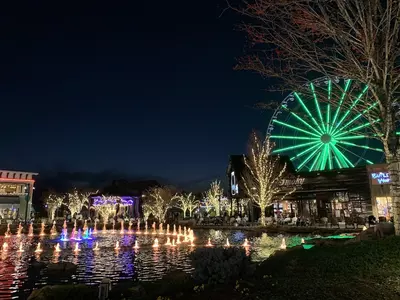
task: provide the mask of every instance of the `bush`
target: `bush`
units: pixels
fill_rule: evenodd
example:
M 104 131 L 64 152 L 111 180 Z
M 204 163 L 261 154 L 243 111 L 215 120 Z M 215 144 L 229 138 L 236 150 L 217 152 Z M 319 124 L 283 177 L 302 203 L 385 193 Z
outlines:
M 213 284 L 226 283 L 245 275 L 250 271 L 250 260 L 244 249 L 236 248 L 214 248 L 210 249 L 206 248 L 200 248 L 192 252 L 190 256 L 195 270 L 193 276 L 196 281 L 203 283 Z

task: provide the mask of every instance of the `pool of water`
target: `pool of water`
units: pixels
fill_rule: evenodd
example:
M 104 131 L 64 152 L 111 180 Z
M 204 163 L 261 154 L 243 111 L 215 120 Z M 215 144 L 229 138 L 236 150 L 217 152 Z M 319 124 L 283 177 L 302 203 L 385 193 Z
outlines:
M 165 246 L 167 237 L 163 235 L 132 235 L 100 231 L 94 239 L 90 240 L 61 242 L 59 238 L 54 239 L 48 236 L 37 236 L 29 237 L 25 235 L 18 237 L 14 235 L 8 238 L 0 237 L 0 246 L 6 241 L 9 249 L 0 253 L 0 299 L 12 298 L 48 284 L 73 283 L 97 284 L 105 277 L 110 278 L 114 283 L 127 280 L 156 281 L 172 270 L 180 270 L 190 273 L 192 268 L 188 253 L 199 247 L 205 247 L 209 238 L 214 247 L 225 245 L 227 238 L 232 246 L 241 247 L 247 237 L 250 246 L 247 250 L 255 261 L 262 261 L 279 249 L 282 243 L 283 236 L 276 235 L 260 234 L 231 230 L 195 230 L 195 248 L 186 243 L 173 247 Z M 32 258 L 45 265 L 65 261 L 78 265 L 75 275 L 55 276 L 50 273 L 46 267 L 40 270 L 31 266 Z M 288 247 L 300 245 L 302 237 L 296 236 L 285 236 L 285 242 Z M 156 236 L 159 241 L 160 247 L 156 249 L 152 247 Z M 43 252 L 35 253 L 36 246 L 40 241 Z M 53 249 L 58 242 L 62 251 L 57 252 Z M 79 243 L 80 252 L 75 252 L 76 243 Z M 136 240 L 138 241 L 139 249 L 133 249 Z M 119 250 L 114 250 L 117 240 L 120 246 Z M 97 242 L 100 249 L 97 251 L 93 250 Z M 16 251 L 22 246 L 23 252 Z

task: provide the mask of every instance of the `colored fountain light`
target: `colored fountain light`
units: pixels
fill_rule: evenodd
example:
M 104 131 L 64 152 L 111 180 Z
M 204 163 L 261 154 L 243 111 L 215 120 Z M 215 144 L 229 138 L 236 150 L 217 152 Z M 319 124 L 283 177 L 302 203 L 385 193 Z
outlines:
M 133 222 L 129 221 L 128 232 L 128 234 L 133 234 L 132 227 L 132 223 Z
M 40 236 L 44 236 L 45 234 L 45 223 L 43 222 L 41 222 L 41 227 Z
M 301 244 L 305 244 L 305 241 L 303 237 L 301 240 Z
M 285 250 L 287 248 L 285 238 L 284 239 L 283 237 L 282 242 L 280 246 L 280 249 Z
M 70 239 L 73 240 L 75 239 L 76 235 L 76 227 L 74 226 L 72 230 Z
M 152 227 L 153 231 L 152 229 L 152 234 L 155 235 L 156 233 L 156 224 L 157 223 L 153 222 Z
M 55 252 L 61 252 L 60 244 L 58 243 L 57 243 L 54 249 Z
M 17 252 L 22 253 L 20 252 L 24 252 L 23 245 L 22 247 L 22 242 L 21 242 L 17 251 Z
M 2 251 L 5 252 L 8 250 L 8 246 L 7 242 L 4 242 L 2 246 Z
M 226 240 L 226 244 L 225 245 L 226 247 L 230 247 L 230 243 L 228 237 Z
M 88 228 L 87 224 L 87 220 L 85 218 L 84 223 L 84 225 L 82 230 L 85 232 Z
M 81 229 L 78 229 L 77 235 L 75 236 L 74 240 L 79 241 L 83 240 L 82 239 Z
M 124 235 L 123 234 L 125 233 L 124 228 L 124 221 L 121 221 L 120 223 L 121 225 L 120 234 Z
M 172 235 L 176 236 L 177 234 L 176 230 L 176 226 L 174 223 L 173 227 L 173 231 Z
M 33 226 L 32 222 L 29 226 L 28 236 L 31 237 L 35 236 L 34 235 L 33 230 Z
M 62 241 L 68 241 L 69 239 L 68 240 L 68 235 L 67 228 L 63 228 L 62 233 L 60 239 Z
M 94 225 L 93 232 L 92 232 L 95 236 L 98 232 L 97 231 L 97 220 L 95 220 Z
M 208 243 L 207 241 L 206 247 L 213 247 L 212 243 L 211 242 L 210 238 L 208 238 Z
M 82 237 L 84 240 L 88 240 L 92 239 L 91 236 L 91 231 L 86 228 Z M 79 235 L 79 230 L 78 232 L 78 237 Z
M 37 245 L 37 249 L 36 247 L 35 253 L 40 253 L 44 250 L 41 249 L 41 244 L 40 241 Z
M 246 237 L 242 246 L 245 247 L 249 247 L 250 245 L 247 238 Z
M 75 245 L 74 252 L 80 252 L 81 250 L 79 247 L 79 243 L 76 243 Z
M 22 232 L 23 228 L 21 224 L 20 222 L 17 230 L 17 237 L 21 237 Z
M 157 238 L 154 240 L 154 242 L 152 246 L 154 248 L 158 248 L 159 246 L 159 242 Z
M 120 248 L 119 243 L 119 241 L 116 241 L 116 244 L 114 249 L 117 250 L 121 249 Z
M 137 240 L 135 240 L 134 249 L 139 249 L 139 245 Z
M 56 223 L 54 220 L 52 227 L 50 231 L 50 233 L 52 236 L 57 235 Z
M 170 238 L 168 236 L 167 238 L 167 242 L 166 240 L 165 246 L 170 246 L 171 244 Z
M 100 250 L 99 245 L 98 247 L 98 242 L 97 241 L 94 248 L 92 249 L 96 251 Z
M 164 234 L 163 229 L 163 223 L 160 223 L 159 226 L 159 234 L 162 235 Z
M 137 225 L 137 229 L 136 234 L 141 234 L 140 227 L 140 221 L 138 218 Z

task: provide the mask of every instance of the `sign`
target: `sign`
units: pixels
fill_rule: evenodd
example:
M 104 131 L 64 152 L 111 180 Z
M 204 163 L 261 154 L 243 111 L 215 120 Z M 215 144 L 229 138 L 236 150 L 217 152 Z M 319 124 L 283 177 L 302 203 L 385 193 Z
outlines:
M 375 172 L 371 174 L 372 185 L 378 185 L 389 184 L 391 183 L 391 179 L 389 173 L 387 172 Z
M 305 180 L 305 178 L 298 177 L 296 178 L 286 179 L 282 179 L 280 186 L 289 187 L 289 188 L 294 187 L 301 187 Z

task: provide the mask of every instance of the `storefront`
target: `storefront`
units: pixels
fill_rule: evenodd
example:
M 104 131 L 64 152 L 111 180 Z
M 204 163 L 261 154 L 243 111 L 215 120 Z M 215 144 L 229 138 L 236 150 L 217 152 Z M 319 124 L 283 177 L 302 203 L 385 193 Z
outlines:
M 374 215 L 383 218 L 390 219 L 392 216 L 392 199 L 390 195 L 390 184 L 391 182 L 389 173 L 387 168 L 387 164 L 381 164 L 377 165 L 368 166 L 368 171 L 372 203 L 373 213 Z
M 32 198 L 34 187 L 34 182 L 33 176 L 38 175 L 37 173 L 22 172 L 18 171 L 0 170 L 0 220 L 17 220 L 19 219 L 25 221 L 30 218 L 32 203 Z

